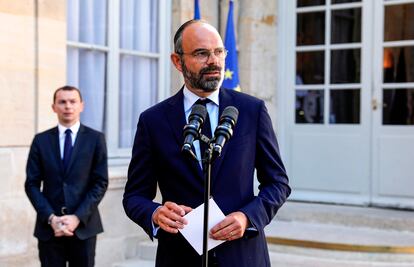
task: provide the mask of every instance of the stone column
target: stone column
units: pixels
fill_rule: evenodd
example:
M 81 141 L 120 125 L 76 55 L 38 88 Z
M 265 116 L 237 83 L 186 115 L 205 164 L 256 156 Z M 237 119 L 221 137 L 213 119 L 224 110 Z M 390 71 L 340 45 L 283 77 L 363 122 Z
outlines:
M 270 114 L 275 114 L 276 100 L 277 49 L 277 1 L 271 0 L 255 1 L 243 0 L 239 0 L 238 36 L 239 54 L 239 71 L 241 87 L 242 91 L 248 93 L 265 100 Z

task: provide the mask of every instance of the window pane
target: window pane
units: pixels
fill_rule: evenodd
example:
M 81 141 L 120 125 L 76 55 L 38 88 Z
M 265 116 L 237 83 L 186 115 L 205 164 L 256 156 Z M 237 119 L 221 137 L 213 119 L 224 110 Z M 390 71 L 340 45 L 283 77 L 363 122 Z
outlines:
M 81 114 L 81 121 L 86 125 L 100 131 L 104 131 L 105 127 L 104 123 L 105 119 L 105 107 L 104 109 L 106 90 L 106 53 L 84 49 L 68 48 L 67 53 L 67 76 L 68 84 L 79 88 L 82 94 L 84 104 L 84 110 Z
M 324 84 L 324 51 L 314 51 L 312 52 L 297 52 L 296 67 L 296 84 Z
M 331 69 L 330 73 L 331 83 L 360 83 L 360 49 L 347 49 L 345 50 L 331 50 Z
M 411 4 L 395 5 L 385 6 L 384 17 L 384 40 L 387 41 L 410 40 L 414 40 L 414 3 L 409 3 Z
M 142 0 L 138 1 L 134 0 L 121 0 L 120 33 L 120 45 L 122 49 L 136 50 L 144 52 L 158 52 L 158 1 L 148 0 Z
M 332 124 L 337 124 L 344 123 L 342 124 L 360 123 L 360 89 L 348 89 L 346 90 L 330 90 L 330 111 L 329 122 Z
M 311 123 L 320 124 L 324 122 L 323 118 L 324 110 L 324 90 L 296 90 L 296 123 Z
M 154 59 L 145 58 L 127 55 L 123 55 L 121 58 L 120 67 L 120 85 L 119 120 L 119 146 L 124 148 L 131 147 L 136 129 L 136 126 L 140 113 L 152 105 L 156 103 L 158 86 L 158 61 Z
M 312 12 L 308 13 L 299 13 L 297 16 L 297 45 L 313 45 L 324 44 L 325 40 L 325 12 Z
M 67 37 L 69 41 L 81 42 L 99 45 L 107 45 L 107 0 L 67 0 Z
M 300 7 L 310 6 L 325 5 L 325 0 L 298 0 L 297 2 L 297 6 Z
M 383 68 L 383 77 L 384 83 L 414 82 L 414 46 L 408 46 L 406 47 L 400 47 L 386 48 L 384 49 Z
M 331 40 L 332 43 L 356 43 L 361 41 L 361 11 L 360 7 L 355 9 L 351 9 L 337 10 L 332 11 L 332 17 Z
M 383 124 L 388 125 L 414 125 L 414 89 L 387 89 L 383 91 Z
M 345 3 L 360 2 L 362 1 L 360 0 L 332 0 L 332 4 Z

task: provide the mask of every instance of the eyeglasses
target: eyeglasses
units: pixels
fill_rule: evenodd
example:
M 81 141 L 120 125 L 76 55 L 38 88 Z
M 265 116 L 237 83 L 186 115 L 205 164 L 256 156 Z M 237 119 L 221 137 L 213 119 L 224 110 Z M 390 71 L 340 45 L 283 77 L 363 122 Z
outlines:
M 211 55 L 214 53 L 215 56 L 220 59 L 224 59 L 226 56 L 228 51 L 223 47 L 219 48 L 217 48 L 213 50 L 203 49 L 197 49 L 194 51 L 190 53 L 183 53 L 185 52 L 178 53 L 176 54 L 183 55 L 189 55 L 193 57 L 197 60 L 201 62 L 207 62 Z

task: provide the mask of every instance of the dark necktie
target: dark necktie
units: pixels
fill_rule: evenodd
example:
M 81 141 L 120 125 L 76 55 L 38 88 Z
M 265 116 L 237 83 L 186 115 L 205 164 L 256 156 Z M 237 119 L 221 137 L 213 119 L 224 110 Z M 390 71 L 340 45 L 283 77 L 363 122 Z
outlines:
M 68 166 L 72 152 L 73 147 L 72 144 L 72 138 L 71 133 L 72 133 L 71 129 L 67 129 L 65 132 L 64 150 L 63 157 L 63 163 L 65 171 Z
M 212 136 L 210 119 L 209 118 L 209 114 L 208 111 L 202 128 L 201 133 L 209 138 L 213 137 Z M 201 158 L 204 158 L 205 151 L 207 150 L 208 145 L 204 142 L 200 140 L 200 148 Z M 197 100 L 195 104 L 199 104 L 205 106 L 206 108 L 206 104 L 212 102 L 210 99 L 206 98 L 207 99 L 201 99 Z

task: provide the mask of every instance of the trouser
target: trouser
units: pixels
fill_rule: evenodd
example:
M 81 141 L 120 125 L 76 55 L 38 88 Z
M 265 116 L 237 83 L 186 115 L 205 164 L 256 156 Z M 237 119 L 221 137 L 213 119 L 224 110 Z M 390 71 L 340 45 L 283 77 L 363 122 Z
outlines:
M 93 267 L 94 263 L 96 243 L 96 236 L 89 238 L 85 240 L 81 240 L 74 236 L 72 237 L 54 237 L 47 241 L 38 241 L 39 256 L 41 263 L 41 267 L 66 267 L 66 263 L 68 262 L 70 267 Z

